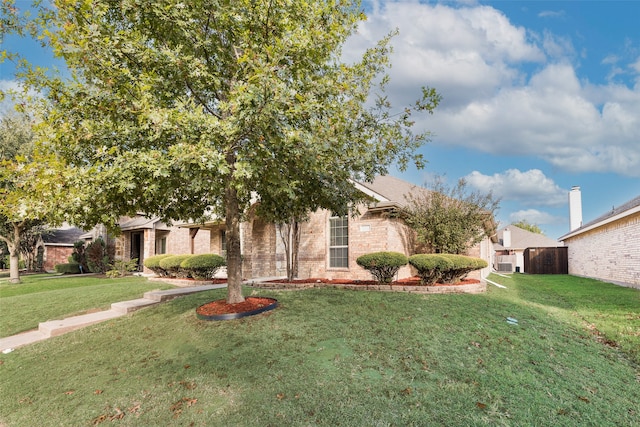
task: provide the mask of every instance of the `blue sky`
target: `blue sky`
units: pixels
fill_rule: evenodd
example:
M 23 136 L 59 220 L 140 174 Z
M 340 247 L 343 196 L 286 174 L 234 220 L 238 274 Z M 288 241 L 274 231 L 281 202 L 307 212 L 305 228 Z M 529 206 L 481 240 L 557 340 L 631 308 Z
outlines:
M 394 48 L 388 93 L 396 105 L 406 105 L 416 98 L 420 87 L 425 85 L 435 87 L 444 98 L 434 115 L 418 120 L 417 128 L 432 130 L 436 135 L 420 150 L 429 162 L 426 169 L 392 173 L 416 184 L 426 184 L 435 175 L 444 175 L 451 183 L 464 176 L 472 188 L 492 192 L 502 200 L 497 218 L 503 226 L 521 219 L 538 224 L 549 237 L 558 238 L 569 231 L 568 192 L 572 186 L 581 186 L 584 222 L 590 221 L 640 194 L 640 1 L 449 1 L 445 2 L 389 1 L 367 1 L 368 21 L 362 24 L 345 51 L 345 56 L 354 55 L 394 28 L 401 32 L 393 41 Z
M 394 38 L 389 98 L 400 108 L 416 100 L 421 86 L 435 87 L 444 98 L 433 116 L 419 117 L 415 128 L 434 131 L 433 141 L 420 149 L 429 163 L 424 170 L 395 171 L 391 173 L 419 185 L 427 184 L 435 175 L 444 175 L 451 183 L 464 176 L 474 190 L 491 191 L 503 200 L 497 218 L 503 226 L 522 218 L 539 225 L 549 237 L 557 238 L 569 231 L 567 193 L 573 185 L 581 186 L 584 222 L 590 221 L 640 194 L 640 25 L 640 1 L 363 1 L 369 18 L 349 41 L 344 51 L 345 58 L 355 57 L 396 27 L 400 34 Z M 46 66 L 54 64 L 52 55 L 35 44 L 9 38 L 3 42 L 2 49 L 18 47 L 33 62 Z M 13 68 L 6 63 L 0 65 L 0 88 L 13 85 Z

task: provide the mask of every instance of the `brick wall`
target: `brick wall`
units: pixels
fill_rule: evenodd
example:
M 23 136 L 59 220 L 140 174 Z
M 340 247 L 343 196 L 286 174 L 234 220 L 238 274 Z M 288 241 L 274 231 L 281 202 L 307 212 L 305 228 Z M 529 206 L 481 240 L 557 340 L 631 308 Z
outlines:
M 299 277 L 304 278 L 326 278 L 333 279 L 346 278 L 364 280 L 371 280 L 371 274 L 356 263 L 356 259 L 363 254 L 382 251 L 394 251 L 412 255 L 414 238 L 405 225 L 399 220 L 387 217 L 384 213 L 376 213 L 368 212 L 364 206 L 359 210 L 366 213 L 355 218 L 349 218 L 348 228 L 349 236 L 349 268 L 330 268 L 329 263 L 329 225 L 330 213 L 326 211 L 319 211 L 310 216 L 310 220 L 302 225 L 302 232 L 299 259 Z M 407 266 L 400 270 L 398 277 L 402 278 L 412 276 L 411 269 Z
M 569 274 L 573 275 L 589 277 L 611 282 L 640 287 L 640 212 L 565 240 L 568 250 Z
M 191 242 L 190 229 L 187 228 L 171 227 L 170 232 L 167 236 L 167 253 L 172 255 L 189 254 L 191 253 Z M 209 230 L 204 229 L 200 229 L 195 236 L 193 243 L 193 253 L 198 254 L 211 253 L 211 235 Z
M 43 265 L 45 271 L 55 271 L 55 265 L 60 264 L 69 263 L 68 258 L 72 255 L 73 251 L 73 246 L 54 246 L 46 245 L 45 247 L 46 249 L 44 255 L 44 267 Z

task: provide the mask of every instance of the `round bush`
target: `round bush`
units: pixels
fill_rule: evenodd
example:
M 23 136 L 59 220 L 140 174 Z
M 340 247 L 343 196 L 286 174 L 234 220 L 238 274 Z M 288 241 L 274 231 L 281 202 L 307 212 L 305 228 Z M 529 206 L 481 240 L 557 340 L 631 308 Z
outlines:
M 356 263 L 370 272 L 379 283 L 391 283 L 398 270 L 403 266 L 407 264 L 408 260 L 404 254 L 396 252 L 378 252 L 374 253 L 366 254 L 357 258 Z
M 166 257 L 160 260 L 159 265 L 163 269 L 167 272 L 167 276 L 171 277 L 182 278 L 188 278 L 189 276 L 188 271 L 181 268 L 181 263 L 186 259 L 194 255 L 185 254 L 187 255 L 174 255 Z
M 452 261 L 452 267 L 444 273 L 442 279 L 444 283 L 456 283 L 463 279 L 472 271 L 484 268 L 488 265 L 485 260 L 478 258 L 461 255 L 451 254 L 444 254 L 442 255 Z
M 161 277 L 167 276 L 167 272 L 164 268 L 160 267 L 160 261 L 165 258 L 173 256 L 169 254 L 159 254 L 161 255 L 156 255 L 148 257 L 144 261 L 144 266 L 150 269 L 156 274 Z
M 194 255 L 187 258 L 181 262 L 180 267 L 185 270 L 189 271 L 189 273 L 193 278 L 201 280 L 211 279 L 221 267 L 223 267 L 226 263 L 224 258 L 215 254 L 202 254 L 198 255 Z
M 446 257 L 440 254 L 417 254 L 409 257 L 408 263 L 417 269 L 417 273 L 421 280 L 421 283 L 425 285 L 432 285 L 440 281 L 445 273 L 453 267 L 453 262 Z

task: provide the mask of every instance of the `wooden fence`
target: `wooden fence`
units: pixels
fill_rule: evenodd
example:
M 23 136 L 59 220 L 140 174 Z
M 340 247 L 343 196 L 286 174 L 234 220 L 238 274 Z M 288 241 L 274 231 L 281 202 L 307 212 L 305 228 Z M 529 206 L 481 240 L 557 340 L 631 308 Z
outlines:
M 524 271 L 529 274 L 568 274 L 568 254 L 567 247 L 538 247 L 534 248 L 527 248 L 524 252 Z

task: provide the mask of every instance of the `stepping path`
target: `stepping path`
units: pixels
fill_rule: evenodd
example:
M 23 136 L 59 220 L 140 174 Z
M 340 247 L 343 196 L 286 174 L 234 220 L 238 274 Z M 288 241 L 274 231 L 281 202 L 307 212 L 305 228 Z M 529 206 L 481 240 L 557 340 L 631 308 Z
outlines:
M 227 284 L 217 284 L 178 288 L 161 291 L 150 291 L 145 293 L 143 298 L 111 304 L 111 309 L 67 318 L 60 320 L 53 320 L 40 323 L 38 330 L 31 331 L 0 339 L 0 352 L 7 352 L 22 346 L 37 342 L 91 325 L 122 316 L 142 308 L 152 306 L 177 297 L 214 289 L 226 288 Z

